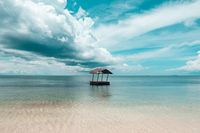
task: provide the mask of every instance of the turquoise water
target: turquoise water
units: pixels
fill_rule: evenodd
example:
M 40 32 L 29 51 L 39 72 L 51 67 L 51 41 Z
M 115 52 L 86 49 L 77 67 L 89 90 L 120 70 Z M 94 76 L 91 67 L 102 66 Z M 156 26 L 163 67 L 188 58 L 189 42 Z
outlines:
M 199 108 L 200 104 L 200 77 L 196 76 L 130 76 L 112 76 L 110 80 L 111 80 L 111 86 L 90 86 L 89 84 L 90 76 L 0 76 L 0 104 L 18 103 L 22 102 L 26 103 L 33 102 L 41 103 L 39 102 L 49 102 L 57 104 L 67 102 L 80 102 L 101 103 L 107 105 L 133 106 L 138 105 L 145 105 L 176 106 L 192 108 Z
M 111 82 L 111 86 L 90 86 L 89 81 L 91 77 L 89 76 L 0 76 L 0 129 L 1 133 L 6 133 L 15 132 L 24 133 L 28 131 L 32 133 L 41 132 L 47 133 L 84 132 L 88 133 L 97 132 L 112 132 L 114 133 L 121 132 L 156 133 L 164 132 L 167 133 L 191 133 L 199 133 L 200 131 L 200 77 L 194 76 L 121 76 L 114 76 L 110 77 Z

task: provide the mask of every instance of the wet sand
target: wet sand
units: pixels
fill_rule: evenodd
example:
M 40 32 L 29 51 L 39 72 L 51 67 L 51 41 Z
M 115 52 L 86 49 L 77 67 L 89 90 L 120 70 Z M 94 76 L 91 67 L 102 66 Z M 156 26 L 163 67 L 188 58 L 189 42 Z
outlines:
M 185 114 L 174 113 L 167 110 L 169 109 L 161 108 L 154 109 L 147 107 L 114 107 L 92 103 L 77 104 L 75 103 L 49 104 L 41 104 L 34 103 L 36 104 L 26 104 L 4 105 L 0 105 L 0 132 L 3 133 L 125 133 L 189 133 L 200 133 L 200 120 L 198 116 L 191 117 L 190 115 Z

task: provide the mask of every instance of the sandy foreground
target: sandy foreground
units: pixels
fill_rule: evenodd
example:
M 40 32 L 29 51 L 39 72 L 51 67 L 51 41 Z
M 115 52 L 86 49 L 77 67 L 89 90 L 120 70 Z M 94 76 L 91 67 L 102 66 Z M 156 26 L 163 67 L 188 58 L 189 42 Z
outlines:
M 124 107 L 115 107 L 103 106 L 92 104 L 55 104 L 50 105 L 42 104 L 25 104 L 21 105 L 0 106 L 0 133 L 200 133 L 200 119 L 197 117 L 191 118 L 190 116 L 186 116 L 170 113 L 158 113 L 154 111 L 148 111 L 148 108 L 143 109 L 139 109 Z

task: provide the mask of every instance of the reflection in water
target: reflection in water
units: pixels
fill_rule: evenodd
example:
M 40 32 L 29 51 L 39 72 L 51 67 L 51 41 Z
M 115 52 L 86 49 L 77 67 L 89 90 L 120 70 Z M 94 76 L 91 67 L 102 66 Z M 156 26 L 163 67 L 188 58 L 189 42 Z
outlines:
M 26 133 L 27 131 L 30 133 L 64 133 L 68 132 L 73 133 L 81 132 L 88 133 L 99 133 L 103 132 L 116 133 L 135 131 L 136 132 L 163 133 L 161 132 L 192 133 L 200 133 L 200 77 L 176 77 L 170 76 L 136 77 L 126 76 L 112 77 L 112 84 L 109 86 L 90 86 L 88 82 L 91 78 L 88 76 L 0 76 L 0 133 Z
M 178 77 L 170 76 L 151 76 L 147 77 L 141 76 L 137 77 L 127 76 L 116 76 L 111 78 L 112 82 L 111 86 L 90 86 L 88 82 L 91 77 L 89 76 L 0 76 L 0 104 L 19 103 L 35 103 L 44 105 L 45 104 L 58 104 L 80 102 L 87 102 L 91 103 L 95 100 L 95 103 L 99 101 L 106 101 L 111 105 L 135 105 L 152 105 L 177 106 L 177 105 L 186 107 L 190 108 L 191 106 L 199 110 L 200 100 L 200 77 L 186 77 L 182 76 Z
M 110 97 L 111 95 L 111 94 L 109 90 L 109 86 L 90 86 L 90 91 L 91 89 L 90 93 L 91 91 L 91 96 L 95 98 L 106 99 Z

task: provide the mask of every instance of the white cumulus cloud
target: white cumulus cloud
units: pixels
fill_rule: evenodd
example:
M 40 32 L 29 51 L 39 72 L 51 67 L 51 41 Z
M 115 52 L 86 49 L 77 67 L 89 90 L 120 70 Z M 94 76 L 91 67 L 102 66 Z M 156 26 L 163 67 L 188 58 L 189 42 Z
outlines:
M 200 52 L 199 50 L 197 57 L 194 59 L 187 61 L 185 65 L 178 68 L 173 69 L 171 70 L 182 71 L 187 71 L 191 72 L 196 71 L 200 71 Z
M 95 45 L 96 41 L 96 37 L 92 34 L 91 28 L 94 23 L 93 19 L 88 16 L 86 12 L 81 7 L 75 16 L 73 16 L 68 9 L 64 9 L 63 3 L 67 2 L 63 0 L 54 1 L 40 0 L 2 0 L 0 6 L 0 15 L 1 19 L 0 26 L 1 33 L 0 34 L 0 42 L 1 50 L 6 49 L 14 50 L 23 52 L 23 51 L 39 55 L 37 56 L 46 57 L 43 59 L 54 58 L 56 63 L 52 63 L 52 66 L 57 66 L 54 64 L 60 64 L 59 67 L 62 68 L 70 69 L 69 66 L 73 63 L 73 68 L 81 63 L 84 64 L 88 64 L 79 68 L 81 72 L 83 68 L 92 67 L 89 62 L 100 64 L 108 65 L 117 61 L 118 59 L 112 56 L 109 51 L 104 48 Z M 21 55 L 18 55 L 17 59 L 20 65 L 13 65 L 17 62 L 15 62 L 9 58 L 6 63 L 2 58 L 0 58 L 1 64 L 1 71 L 5 70 L 6 66 L 10 65 L 13 70 L 17 70 L 17 68 L 20 68 L 20 71 L 27 66 L 27 70 L 30 65 L 30 61 L 34 59 L 29 58 L 29 61 L 20 58 Z M 70 58 L 78 61 L 76 62 L 67 62 Z M 43 63 L 41 62 L 37 65 L 45 66 L 45 59 Z M 57 62 L 60 60 L 65 60 L 66 62 Z

